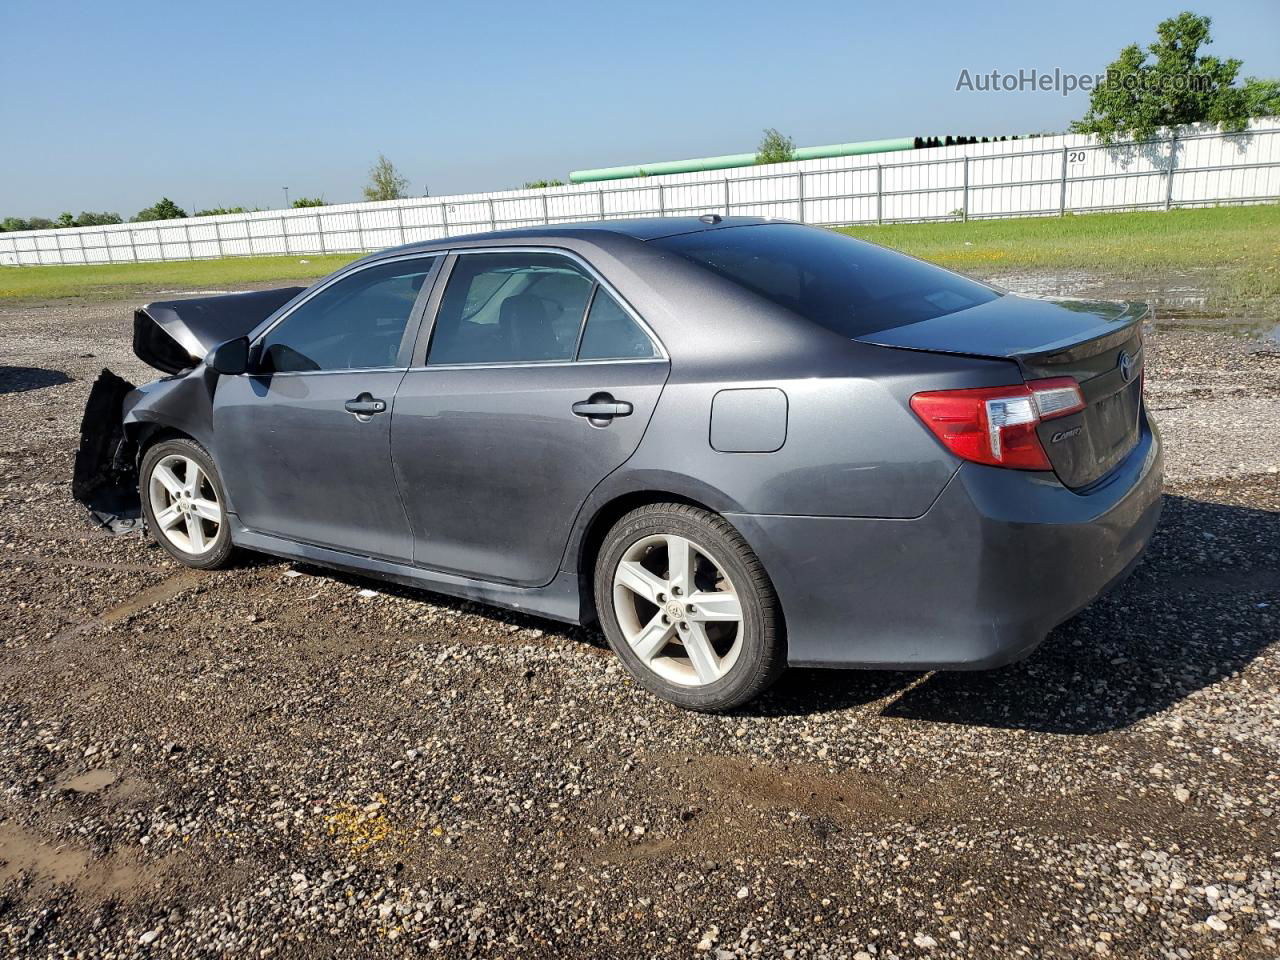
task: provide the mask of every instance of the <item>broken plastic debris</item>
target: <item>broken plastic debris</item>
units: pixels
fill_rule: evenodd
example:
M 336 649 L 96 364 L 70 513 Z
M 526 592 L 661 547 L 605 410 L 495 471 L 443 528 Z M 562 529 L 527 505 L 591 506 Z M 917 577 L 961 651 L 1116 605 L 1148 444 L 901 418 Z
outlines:
M 358 597 L 365 599 L 370 599 L 378 596 L 378 592 L 372 589 L 364 588 L 358 592 Z

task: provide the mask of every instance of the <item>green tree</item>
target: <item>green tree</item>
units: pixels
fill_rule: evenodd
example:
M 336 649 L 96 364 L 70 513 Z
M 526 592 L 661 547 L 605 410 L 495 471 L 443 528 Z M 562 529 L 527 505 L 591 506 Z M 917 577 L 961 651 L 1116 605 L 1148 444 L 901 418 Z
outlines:
M 6 217 L 0 223 L 0 231 L 7 232 L 12 232 L 25 231 L 31 229 L 29 221 L 21 218 L 13 217 Z
M 1144 52 L 1136 43 L 1125 46 L 1107 71 L 1106 80 L 1092 90 L 1089 108 L 1082 119 L 1072 124 L 1072 132 L 1095 134 L 1106 144 L 1118 138 L 1141 140 L 1153 138 L 1162 127 L 1201 122 L 1217 124 L 1227 131 L 1243 131 L 1251 117 L 1280 114 L 1280 82 L 1249 77 L 1237 84 L 1241 61 L 1200 54 L 1200 47 L 1211 43 L 1210 17 L 1184 12 L 1157 24 L 1157 39 Z
M 236 206 L 234 207 L 221 207 L 209 208 L 196 211 L 193 216 L 197 217 L 244 213 L 248 211 L 242 206 Z
M 523 184 L 523 189 L 542 189 L 546 188 L 564 186 L 564 181 L 557 179 L 553 179 L 547 180 L 542 180 L 528 181 Z
M 327 205 L 322 197 L 313 198 L 301 197 L 292 201 L 292 208 L 304 208 L 321 207 Z
M 155 205 L 145 208 L 132 218 L 132 222 L 143 222 L 187 218 L 187 213 L 167 197 L 163 197 Z
M 380 201 L 402 199 L 408 186 L 408 179 L 401 176 L 391 161 L 380 153 L 378 159 L 371 168 L 369 174 L 369 182 L 363 189 L 364 197 L 370 201 Z
M 41 230 L 53 228 L 55 224 L 52 220 L 42 217 L 32 217 L 28 222 L 28 229 L 35 230 Z
M 59 228 L 67 228 L 75 226 L 75 218 L 71 212 L 67 211 L 60 214 L 54 224 Z
M 755 164 L 767 164 L 792 161 L 794 157 L 795 147 L 794 141 L 789 137 L 784 135 L 774 128 L 766 128 L 756 152 Z
M 123 223 L 119 214 L 111 212 L 103 212 L 99 213 L 82 211 L 75 221 L 75 226 L 97 226 Z

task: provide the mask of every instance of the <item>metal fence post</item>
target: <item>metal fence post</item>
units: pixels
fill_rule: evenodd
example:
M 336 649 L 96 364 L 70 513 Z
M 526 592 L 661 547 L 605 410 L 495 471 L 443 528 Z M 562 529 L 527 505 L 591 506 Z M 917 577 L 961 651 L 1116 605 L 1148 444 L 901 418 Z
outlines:
M 405 230 L 403 220 L 402 208 L 398 206 L 395 209 L 400 239 L 400 243 L 403 245 L 406 241 Z
M 969 156 L 962 157 L 963 181 L 963 185 L 961 215 L 962 222 L 967 222 L 969 213 Z
M 604 189 L 597 190 L 598 197 L 599 215 L 601 220 L 605 219 L 605 208 Z
M 802 224 L 806 222 L 805 207 L 804 180 L 804 171 L 797 171 L 797 191 L 799 207 L 799 220 Z
M 317 234 L 319 242 L 319 251 L 322 256 L 327 253 L 326 241 L 325 237 L 324 226 L 321 214 L 317 213 L 316 216 L 317 230 Z
M 547 194 L 544 191 L 541 196 L 541 202 L 544 225 L 550 225 L 549 212 L 549 206 Z
M 64 263 L 62 246 L 60 232 L 55 229 L 54 236 L 58 262 L 61 266 Z
M 1172 206 L 1173 184 L 1176 165 L 1177 141 L 1177 135 L 1176 132 L 1171 135 L 1170 142 L 1170 149 L 1167 176 L 1165 207 L 1166 211 L 1170 210 Z
M 223 248 L 220 230 L 220 221 L 214 221 L 216 250 L 218 258 L 222 258 L 225 254 Z
M 355 211 L 357 234 L 357 239 L 358 249 L 363 252 L 366 249 L 361 218 L 361 211 Z
M 492 230 L 497 230 L 497 225 L 495 207 L 493 199 L 489 198 L 487 201 L 490 225 Z
M 447 209 L 447 205 L 443 203 L 440 204 L 441 223 L 444 231 L 444 235 L 447 236 L 449 227 Z
M 879 225 L 883 223 L 883 165 L 877 162 L 876 167 L 876 223 Z
M 1062 150 L 1060 190 L 1060 216 L 1065 216 L 1067 201 L 1068 158 L 1069 149 L 1065 144 Z
M 657 186 L 658 196 L 658 210 L 659 216 L 665 216 L 665 201 L 663 184 L 659 183 Z
M 730 214 L 730 182 L 727 176 L 724 180 L 724 197 L 725 215 L 727 218 Z
M 132 259 L 133 262 L 138 262 L 136 246 L 135 233 L 134 229 L 131 227 L 126 230 L 129 241 Z
M 187 247 L 187 251 L 188 259 L 195 259 L 191 238 L 189 224 L 184 221 L 183 226 L 185 242 Z

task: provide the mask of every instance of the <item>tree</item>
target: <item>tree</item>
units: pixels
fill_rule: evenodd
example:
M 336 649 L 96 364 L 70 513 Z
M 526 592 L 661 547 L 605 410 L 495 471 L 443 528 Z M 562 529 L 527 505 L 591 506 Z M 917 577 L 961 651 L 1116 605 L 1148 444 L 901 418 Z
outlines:
M 104 212 L 98 213 L 82 211 L 75 221 L 75 226 L 99 226 L 123 223 L 119 214 L 111 212 Z
M 6 217 L 0 223 L 0 231 L 7 232 L 12 232 L 25 231 L 31 229 L 30 224 L 27 220 L 15 217 Z
M 523 184 L 523 189 L 542 189 L 546 188 L 564 186 L 564 181 L 557 179 L 553 179 L 549 180 L 543 179 L 544 180 L 528 181 Z
M 28 222 L 27 229 L 34 230 L 41 230 L 53 228 L 55 225 L 53 221 L 47 218 L 39 217 L 32 217 Z
M 364 197 L 370 201 L 380 201 L 402 199 L 408 186 L 408 179 L 401 176 L 393 164 L 383 154 L 379 154 L 378 159 L 369 171 L 369 183 L 363 189 Z
M 208 208 L 200 210 L 194 212 L 193 216 L 198 217 L 244 213 L 248 211 L 242 206 L 235 206 L 233 207 L 224 207 Z
M 75 219 L 72 213 L 68 211 L 60 214 L 54 224 L 59 228 L 67 228 L 75 226 Z
M 132 218 L 132 222 L 141 222 L 176 219 L 187 218 L 187 213 L 167 197 L 163 197 L 155 205 L 145 208 Z
M 1228 131 L 1244 130 L 1250 118 L 1280 113 L 1280 82 L 1249 77 L 1237 86 L 1241 60 L 1199 55 L 1200 46 L 1210 44 L 1210 17 L 1183 12 L 1158 24 L 1156 41 L 1144 51 L 1136 44 L 1127 45 L 1106 71 L 1106 80 L 1092 90 L 1088 112 L 1071 126 L 1072 132 L 1096 134 L 1104 144 L 1119 138 L 1142 140 L 1153 138 L 1162 127 L 1201 122 L 1215 123 Z
M 792 161 L 794 157 L 795 147 L 794 141 L 774 128 L 766 128 L 757 150 L 755 164 L 767 164 Z
M 292 208 L 304 208 L 321 207 L 327 205 L 323 198 L 315 198 L 301 197 L 292 201 Z

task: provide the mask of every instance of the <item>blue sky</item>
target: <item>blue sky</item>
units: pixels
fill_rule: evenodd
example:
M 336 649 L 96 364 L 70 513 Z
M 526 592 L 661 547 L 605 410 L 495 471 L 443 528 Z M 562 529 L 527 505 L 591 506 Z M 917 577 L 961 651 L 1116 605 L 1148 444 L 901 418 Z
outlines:
M 330 202 L 357 200 L 369 165 L 381 150 L 409 177 L 414 195 L 518 187 L 524 180 L 565 176 L 571 169 L 754 150 L 763 127 L 774 125 L 802 145 L 913 135 L 989 135 L 1063 129 L 1086 108 L 1085 94 L 956 92 L 961 69 L 1101 71 L 1127 41 L 1151 42 L 1157 21 L 1183 8 L 1178 2 L 1072 0 L 1068 3 L 818 2 L 471 3 L 225 0 L 210 4 L 0 0 L 0 131 L 0 216 L 56 216 L 61 210 L 111 210 L 127 217 L 165 194 L 187 209 L 219 205 L 280 206 L 286 184 L 292 196 L 321 195 Z M 1275 0 L 1202 0 L 1191 8 L 1214 17 L 1212 53 L 1244 59 L 1246 73 L 1280 77 L 1280 4 Z

